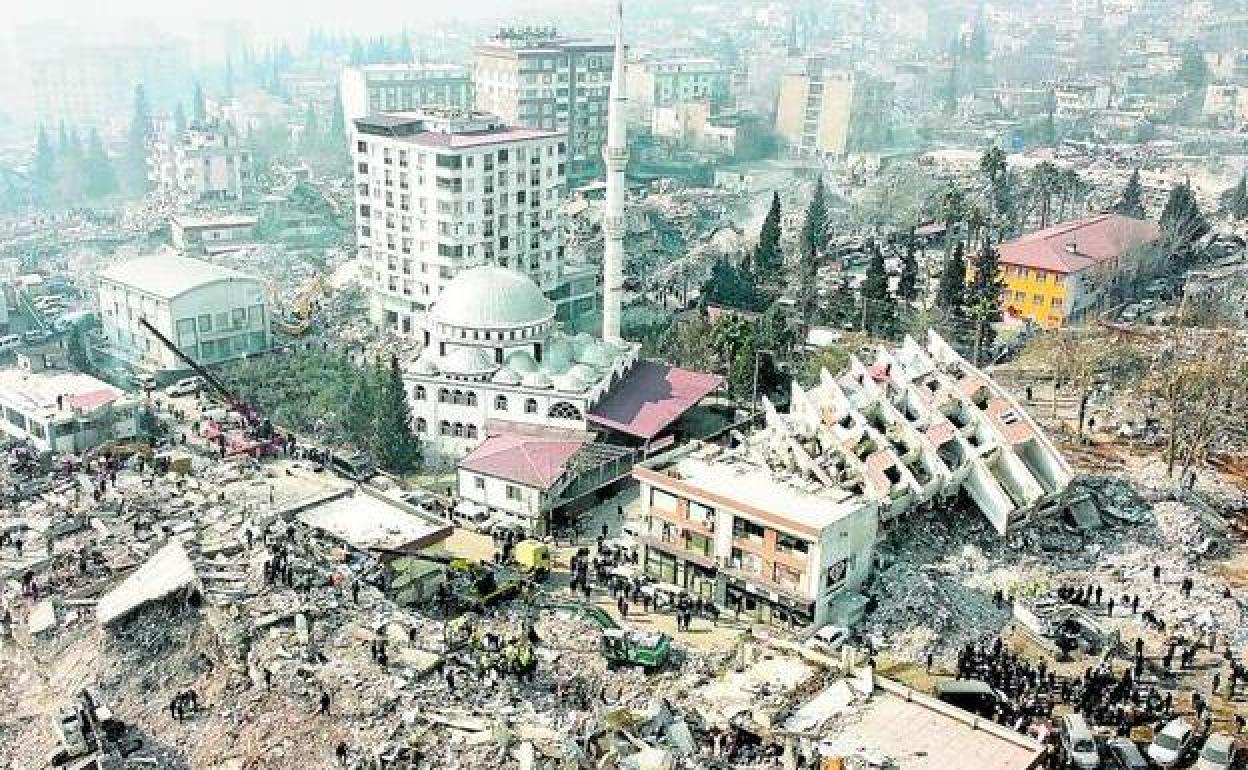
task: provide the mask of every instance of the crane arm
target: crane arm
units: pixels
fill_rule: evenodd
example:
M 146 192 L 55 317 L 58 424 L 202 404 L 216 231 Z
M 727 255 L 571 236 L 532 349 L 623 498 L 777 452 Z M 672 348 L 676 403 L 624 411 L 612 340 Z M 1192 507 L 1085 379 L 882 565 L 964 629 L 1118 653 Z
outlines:
M 144 317 L 140 317 L 139 322 L 141 326 L 154 336 L 168 349 L 207 383 L 229 404 L 250 419 L 252 411 L 240 398 L 204 367 L 187 355 Z

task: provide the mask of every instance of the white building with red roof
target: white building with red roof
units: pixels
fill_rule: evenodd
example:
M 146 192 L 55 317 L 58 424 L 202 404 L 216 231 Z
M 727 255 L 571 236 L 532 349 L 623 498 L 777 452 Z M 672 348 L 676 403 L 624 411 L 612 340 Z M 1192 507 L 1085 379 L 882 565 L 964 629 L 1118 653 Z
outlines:
M 137 402 L 119 389 L 92 376 L 73 371 L 42 369 L 38 366 L 21 366 L 0 370 L 0 432 L 16 440 L 27 442 L 37 450 L 73 453 L 85 451 L 105 441 L 134 437 L 137 432 Z

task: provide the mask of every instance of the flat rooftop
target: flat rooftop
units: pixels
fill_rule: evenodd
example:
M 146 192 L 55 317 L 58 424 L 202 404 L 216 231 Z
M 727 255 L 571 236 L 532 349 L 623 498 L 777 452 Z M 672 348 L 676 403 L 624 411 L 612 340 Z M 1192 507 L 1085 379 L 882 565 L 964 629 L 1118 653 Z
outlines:
M 433 125 L 442 120 L 456 119 L 448 115 L 428 114 L 424 112 L 392 112 L 381 114 L 373 114 L 353 121 L 360 134 L 379 136 L 395 139 L 414 145 L 435 148 L 458 149 L 539 139 L 554 139 L 564 137 L 562 132 L 503 125 L 499 123 L 486 128 L 471 127 L 464 130 L 436 130 Z M 486 122 L 495 116 L 474 112 L 456 116 L 470 124 Z
M 184 228 L 242 227 L 255 225 L 258 221 L 258 217 L 250 215 L 191 216 L 175 214 L 170 217 L 170 221 Z
M 0 369 L 0 397 L 28 415 L 46 418 L 71 415 L 75 410 L 90 412 L 106 404 L 110 404 L 124 398 L 125 392 L 101 380 L 83 373 L 60 370 L 47 370 L 39 372 L 29 372 L 19 368 Z
M 99 273 L 99 280 L 120 284 L 164 299 L 171 299 L 201 286 L 222 281 L 245 281 L 258 282 L 257 278 L 233 269 L 169 252 L 113 264 Z
M 308 507 L 298 514 L 298 519 L 307 525 L 327 533 L 359 549 L 395 552 L 413 552 L 445 540 L 451 533 L 452 527 L 444 521 L 396 500 L 390 499 L 362 487 L 355 487 L 348 493 Z
M 700 497 L 771 519 L 776 526 L 803 535 L 817 534 L 821 529 L 873 504 L 865 498 L 841 487 L 828 487 L 817 481 L 806 481 L 795 474 L 787 476 L 758 464 L 738 450 L 724 450 L 716 445 L 704 446 L 668 465 L 661 465 L 663 456 L 638 466 L 635 475 L 662 484 L 679 487 Z

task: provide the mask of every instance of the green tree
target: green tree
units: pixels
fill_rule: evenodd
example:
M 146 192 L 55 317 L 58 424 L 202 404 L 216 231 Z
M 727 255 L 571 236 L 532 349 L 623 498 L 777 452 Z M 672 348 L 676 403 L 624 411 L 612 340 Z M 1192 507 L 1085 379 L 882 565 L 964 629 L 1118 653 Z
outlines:
M 1060 172 L 1056 165 L 1047 160 L 1039 163 L 1029 172 L 1028 187 L 1028 192 L 1038 210 L 1040 228 L 1044 229 L 1051 223 L 1052 203 L 1054 195 L 1058 192 L 1059 186 Z
M 1143 188 L 1138 167 L 1133 172 L 1126 183 L 1119 199 L 1112 207 L 1112 211 L 1121 215 L 1144 220 L 1146 214 L 1143 204 Z
M 897 290 L 898 297 L 907 302 L 913 302 L 918 296 L 918 284 L 919 270 L 917 262 L 917 247 L 912 235 L 907 241 L 904 248 Z
M 94 372 L 88 355 L 85 337 L 87 333 L 86 325 L 80 323 L 74 325 L 71 329 L 66 342 L 67 359 L 71 367 L 78 371 L 89 374 Z
M 1168 245 L 1174 254 L 1182 261 L 1191 260 L 1196 243 L 1209 232 L 1210 227 L 1188 182 L 1185 182 L 1173 186 L 1159 219 L 1159 225 Z
M 1248 173 L 1244 173 L 1236 185 L 1223 193 L 1221 197 L 1222 208 L 1227 214 L 1237 221 L 1248 219 Z
M 336 89 L 334 106 L 330 117 L 329 132 L 329 140 L 333 149 L 341 155 L 343 149 L 346 145 L 347 139 L 341 89 Z
M 351 383 L 341 415 L 342 429 L 346 435 L 351 437 L 355 444 L 362 447 L 371 445 L 378 414 L 378 366 L 374 364 L 363 368 Z
M 207 112 L 205 95 L 200 82 L 197 79 L 194 83 L 192 106 L 192 117 L 195 126 L 204 126 L 207 121 Z
M 756 274 L 766 276 L 774 276 L 782 267 L 782 262 L 780 250 L 781 226 L 781 210 L 778 192 L 774 192 L 770 208 L 762 224 L 758 243 L 755 249 L 752 261 L 752 269 Z
M 960 314 L 965 302 L 966 279 L 966 267 L 963 242 L 959 241 L 955 246 L 952 253 L 941 274 L 938 285 L 936 299 L 936 306 L 948 315 L 956 315 Z
M 842 344 L 835 344 L 819 348 L 804 357 L 798 370 L 796 378 L 803 387 L 810 387 L 817 386 L 821 380 L 821 372 L 825 369 L 835 377 L 845 370 L 848 364 L 850 355 L 848 347 Z
M 130 192 L 139 195 L 145 194 L 150 188 L 147 163 L 149 148 L 153 133 L 153 127 L 146 95 L 142 83 L 135 86 L 133 113 L 128 133 L 125 160 L 125 176 L 126 185 Z
M 306 107 L 304 117 L 300 144 L 301 148 L 311 149 L 320 147 L 321 137 L 321 133 L 319 125 L 319 119 L 313 105 L 310 101 Z
M 44 126 L 40 125 L 37 136 L 34 156 L 32 164 L 32 173 L 35 178 L 46 184 L 50 184 L 55 176 L 56 158 L 48 135 Z
M 83 163 L 83 170 L 85 178 L 85 190 L 88 197 L 96 199 L 114 194 L 118 191 L 118 183 L 115 171 L 104 147 L 98 130 L 92 128 Z
M 698 313 L 692 319 L 672 325 L 662 336 L 659 346 L 665 360 L 679 366 L 701 371 L 715 371 L 716 350 L 713 343 L 713 326 L 704 313 Z
M 889 279 L 886 269 L 882 251 L 878 245 L 873 245 L 871 256 L 868 264 L 862 289 L 862 300 L 864 307 L 865 331 L 874 336 L 889 338 L 897 332 L 897 320 L 895 302 L 889 288 Z
M 825 188 L 821 175 L 816 181 L 803 223 L 801 234 L 801 259 L 806 260 L 814 260 L 822 250 L 825 242 L 828 220 Z
M 763 303 L 763 299 L 758 291 L 751 273 L 744 268 L 734 264 L 726 258 L 721 257 L 713 264 L 710 276 L 702 288 L 702 297 L 707 303 L 751 311 L 760 309 Z
M 972 358 L 974 365 L 980 365 L 986 352 L 991 350 L 995 339 L 995 323 L 1002 321 L 1002 293 L 1004 286 L 998 262 L 999 254 L 989 239 L 985 239 L 975 259 L 973 277 L 967 294 L 966 313 L 972 324 L 973 339 Z
M 391 356 L 389 370 L 381 375 L 378 389 L 375 443 L 378 462 L 381 467 L 394 473 L 408 473 L 419 467 L 421 457 L 420 442 L 413 429 L 410 407 L 397 356 Z

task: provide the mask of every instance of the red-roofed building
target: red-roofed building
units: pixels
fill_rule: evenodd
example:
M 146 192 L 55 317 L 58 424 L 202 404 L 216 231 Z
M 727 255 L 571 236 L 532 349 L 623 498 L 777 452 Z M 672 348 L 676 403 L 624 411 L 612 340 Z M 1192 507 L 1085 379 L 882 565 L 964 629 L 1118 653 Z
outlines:
M 1008 317 L 1028 319 L 1047 328 L 1055 328 L 1083 318 L 1089 309 L 1098 303 L 1106 289 L 1121 275 L 1135 268 L 1139 251 L 1158 240 L 1159 229 L 1156 223 L 1115 214 L 1100 214 L 1052 226 L 999 245 L 999 259 L 1004 283 L 1003 304 Z
M 621 383 L 590 411 L 588 421 L 647 443 L 720 386 L 723 380 L 717 375 L 686 370 L 651 361 L 639 361 Z

